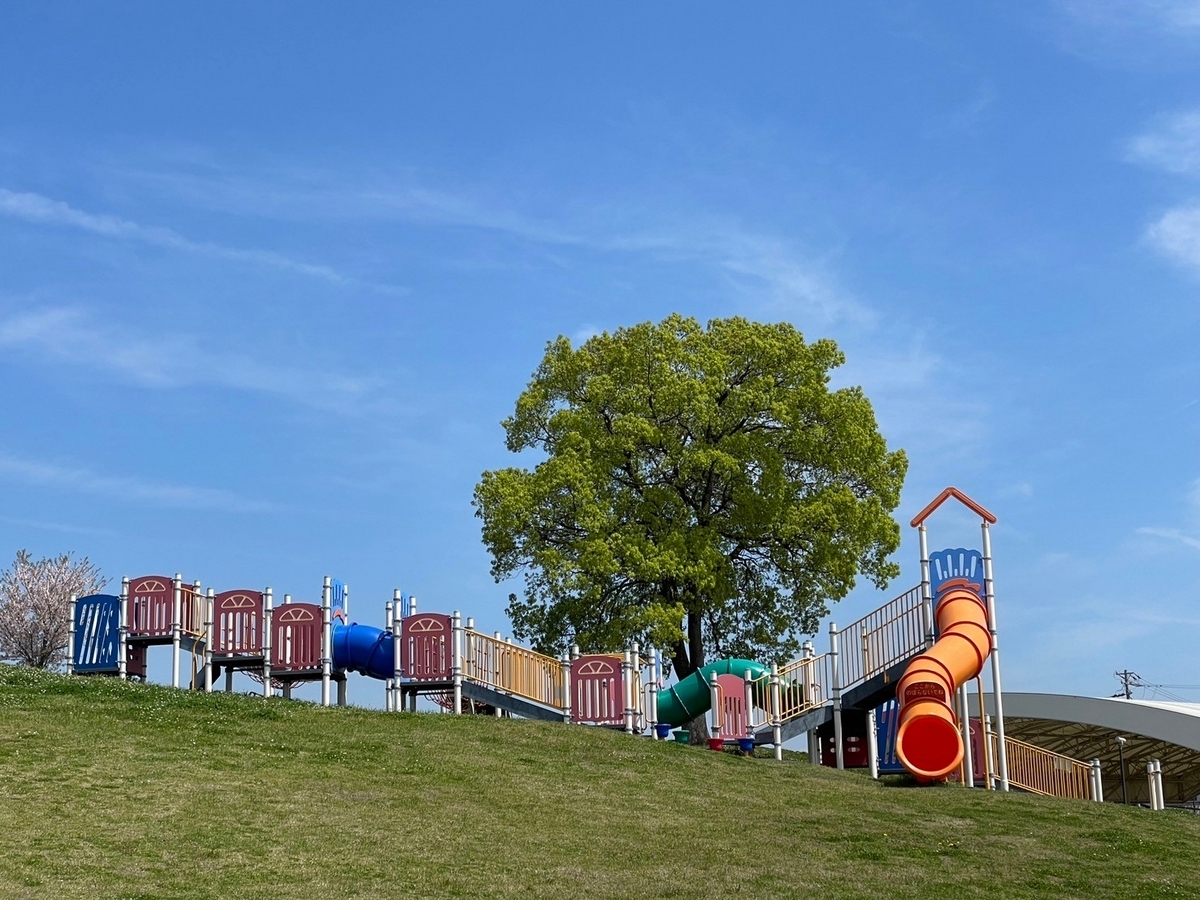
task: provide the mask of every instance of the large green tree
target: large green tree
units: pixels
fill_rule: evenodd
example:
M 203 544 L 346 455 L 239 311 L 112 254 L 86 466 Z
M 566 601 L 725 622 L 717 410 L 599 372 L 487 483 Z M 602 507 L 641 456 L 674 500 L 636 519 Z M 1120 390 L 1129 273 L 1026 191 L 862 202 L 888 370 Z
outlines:
M 761 324 L 738 318 L 712 320 L 706 326 L 674 314 L 660 323 L 646 323 L 593 337 L 576 349 L 564 336 L 552 342 L 511 417 L 504 421 L 508 450 L 541 452 L 537 466 L 485 472 L 473 496 L 496 581 L 524 573 L 524 595 L 511 595 L 508 611 L 517 637 L 531 640 L 545 652 L 561 652 L 573 641 L 586 650 L 613 650 L 636 640 L 663 648 L 678 677 L 685 677 L 716 654 L 778 660 L 797 653 L 800 636 L 814 632 L 829 603 L 845 597 L 861 572 L 882 588 L 898 569 L 888 558 L 899 544 L 899 527 L 892 518 L 907 467 L 904 451 L 889 451 L 861 388 L 829 388 L 829 373 L 845 359 L 829 339 L 808 343 L 791 324 Z

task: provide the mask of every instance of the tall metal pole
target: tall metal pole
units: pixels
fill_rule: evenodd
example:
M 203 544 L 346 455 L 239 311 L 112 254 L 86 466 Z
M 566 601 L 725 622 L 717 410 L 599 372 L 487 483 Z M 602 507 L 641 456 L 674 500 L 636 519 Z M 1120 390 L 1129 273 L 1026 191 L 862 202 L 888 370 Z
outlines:
M 203 689 L 205 693 L 212 693 L 213 657 L 213 648 L 215 628 L 214 618 L 215 594 L 214 589 L 210 586 L 204 599 L 205 605 L 204 644 L 203 658 L 204 674 Z
M 72 593 L 69 600 L 68 613 L 69 622 L 68 624 L 69 632 L 68 651 L 66 663 L 66 673 L 68 676 L 73 674 L 76 655 L 76 621 L 77 595 Z
M 805 675 L 803 703 L 809 707 L 815 707 L 817 686 L 816 679 L 813 671 L 814 663 L 810 662 L 815 658 L 815 651 L 811 640 L 803 642 L 803 657 L 811 661 L 803 667 Z M 810 729 L 807 733 L 807 750 L 810 764 L 821 765 L 820 741 L 816 729 Z M 821 698 L 821 706 L 827 701 L 823 694 Z
M 994 724 L 997 740 L 996 762 L 1001 791 L 1009 791 L 1009 780 L 1001 679 L 1000 653 L 995 605 L 995 596 L 989 524 L 985 519 L 981 525 L 982 535 L 984 575 L 984 586 L 989 627 L 992 644 L 991 663 L 994 705 Z
M 273 590 L 268 585 L 264 591 L 263 634 L 262 644 L 263 660 L 263 698 L 268 699 L 273 696 L 272 677 L 271 670 L 273 641 L 272 641 Z
M 462 715 L 462 691 L 463 671 L 462 648 L 462 620 L 460 611 L 456 610 L 452 614 L 451 621 L 452 625 L 451 646 L 453 698 L 453 714 Z
M 119 606 L 118 653 L 118 675 L 120 680 L 126 680 L 128 676 L 127 652 L 128 648 L 128 623 L 129 581 L 128 577 L 123 577 Z
M 926 650 L 933 646 L 935 637 L 929 556 L 926 525 L 922 522 L 918 527 L 920 558 L 922 613 Z
M 973 788 L 975 779 L 973 753 L 973 747 L 971 739 L 971 731 L 968 700 L 968 691 L 967 682 L 960 686 L 958 693 L 961 718 L 960 722 L 964 749 L 963 762 L 963 786 L 969 788 Z
M 172 688 L 179 688 L 180 647 L 181 631 L 182 575 L 177 572 L 173 580 L 172 627 Z
M 770 722 L 772 729 L 772 739 L 775 759 L 781 762 L 783 751 L 781 733 L 782 720 L 781 699 L 781 685 L 778 664 L 772 662 L 771 667 L 769 702 L 770 712 Z
M 326 707 L 330 706 L 330 688 L 332 664 L 331 615 L 331 576 L 324 576 L 321 599 L 322 615 L 321 679 L 321 706 Z
M 830 623 L 829 630 L 832 673 L 833 714 L 836 768 L 840 770 L 844 768 L 843 729 L 841 701 L 841 682 L 839 644 L 839 633 L 835 623 Z
M 1128 796 L 1126 776 L 1124 756 L 1124 747 L 1126 742 L 1126 738 L 1122 736 L 1117 736 L 1116 740 L 1119 750 L 1119 759 L 1121 780 L 1122 796 L 1122 804 L 1128 805 Z

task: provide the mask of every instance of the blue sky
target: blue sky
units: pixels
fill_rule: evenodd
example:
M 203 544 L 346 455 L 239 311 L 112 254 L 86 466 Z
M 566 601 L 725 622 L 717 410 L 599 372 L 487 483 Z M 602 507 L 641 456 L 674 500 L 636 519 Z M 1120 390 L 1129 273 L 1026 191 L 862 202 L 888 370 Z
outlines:
M 912 463 L 899 514 L 904 522 L 951 483 L 992 509 L 1001 637 L 1008 688 L 1111 694 L 1114 669 L 1132 667 L 1153 683 L 1196 683 L 1200 539 L 1200 2 L 964 3 L 704 5 L 438 4 L 5 4 L 0 11 L 0 449 L 0 554 L 80 552 L 113 576 L 177 571 L 220 588 L 267 585 L 312 600 L 325 573 L 351 584 L 356 619 L 379 624 L 394 586 L 504 632 L 504 587 L 492 583 L 469 496 L 482 470 L 511 464 L 500 426 L 548 342 L 679 313 L 791 321 L 811 338 L 834 337 L 849 357 L 836 380 L 865 386 L 890 444 L 905 448 Z M 834 614 L 843 625 L 919 580 L 915 536 L 906 528 L 901 577 L 885 595 L 860 588 Z M 978 543 L 970 517 L 949 510 L 931 522 L 932 547 Z M 357 681 L 351 698 L 377 703 L 377 687 Z

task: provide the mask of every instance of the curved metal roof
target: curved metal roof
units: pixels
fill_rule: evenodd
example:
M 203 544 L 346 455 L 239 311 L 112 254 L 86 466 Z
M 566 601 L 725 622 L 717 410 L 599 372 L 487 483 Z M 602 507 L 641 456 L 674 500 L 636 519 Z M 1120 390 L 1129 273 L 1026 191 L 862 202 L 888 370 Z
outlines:
M 1120 751 L 1115 737 L 1125 737 L 1124 756 L 1129 801 L 1142 802 L 1147 796 L 1145 762 L 1158 758 L 1163 766 L 1164 788 L 1168 802 L 1187 802 L 1200 795 L 1200 704 L 1090 697 L 1059 694 L 1004 692 L 1005 732 L 1012 737 L 1085 761 L 1098 757 L 1102 763 L 1106 800 L 1121 800 Z M 978 704 L 971 696 L 971 713 L 977 715 Z M 988 708 L 993 707 L 990 693 L 984 699 Z

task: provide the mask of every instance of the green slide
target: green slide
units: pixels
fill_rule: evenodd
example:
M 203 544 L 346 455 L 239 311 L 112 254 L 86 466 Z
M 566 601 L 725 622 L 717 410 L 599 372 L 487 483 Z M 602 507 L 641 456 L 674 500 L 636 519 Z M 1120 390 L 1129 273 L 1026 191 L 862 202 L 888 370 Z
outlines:
M 769 669 L 760 663 L 739 659 L 725 659 L 706 665 L 671 687 L 658 691 L 658 723 L 674 726 L 681 726 L 708 711 L 711 705 L 710 679 L 720 675 L 733 674 L 743 679 L 748 672 L 753 680 L 767 673 Z

